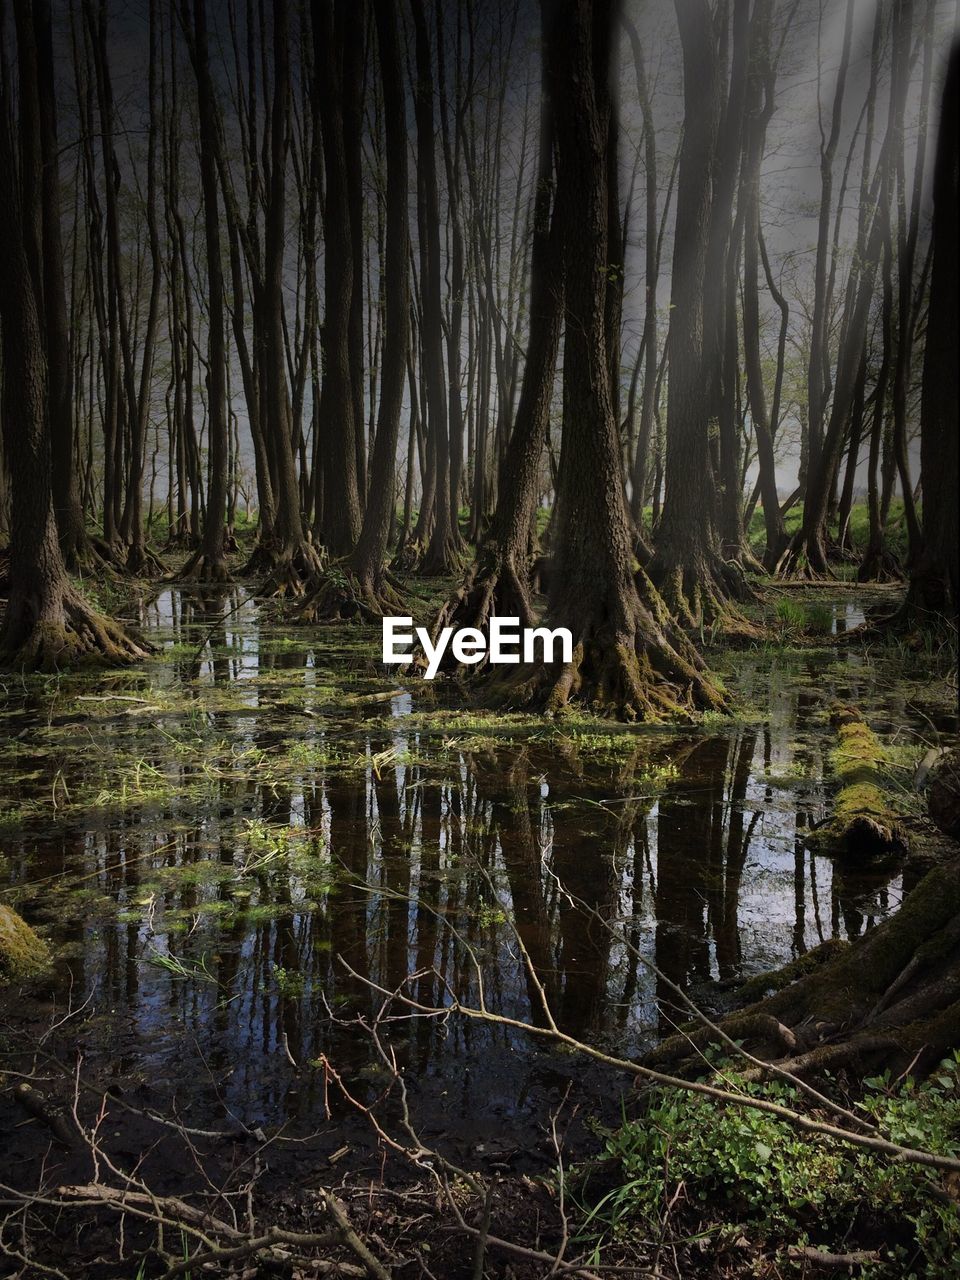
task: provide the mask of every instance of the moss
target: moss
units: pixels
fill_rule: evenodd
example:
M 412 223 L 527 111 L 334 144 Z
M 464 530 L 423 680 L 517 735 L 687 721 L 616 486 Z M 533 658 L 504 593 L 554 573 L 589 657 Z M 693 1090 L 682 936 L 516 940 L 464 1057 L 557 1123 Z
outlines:
M 48 966 L 50 959 L 49 951 L 46 944 L 24 920 L 10 906 L 0 903 L 0 982 L 14 981 L 43 972 Z
M 832 818 L 820 834 L 837 843 L 839 851 L 858 859 L 871 858 L 904 852 L 905 846 L 897 815 L 891 810 L 881 769 L 888 764 L 884 746 L 855 709 L 839 706 L 830 717 L 838 731 L 838 742 L 830 757 L 831 768 L 840 785 L 834 800 Z
M 797 980 L 813 972 L 828 961 L 835 959 L 839 954 L 847 950 L 850 944 L 841 939 L 829 939 L 773 971 L 759 974 L 737 987 L 736 998 L 738 1004 L 744 1005 L 781 991 Z M 699 1026 L 697 1022 L 690 1026 Z

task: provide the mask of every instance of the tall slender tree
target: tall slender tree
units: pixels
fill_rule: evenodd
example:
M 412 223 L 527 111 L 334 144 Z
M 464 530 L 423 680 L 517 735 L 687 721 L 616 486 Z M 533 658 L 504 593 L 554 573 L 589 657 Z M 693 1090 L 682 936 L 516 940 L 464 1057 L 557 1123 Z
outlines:
M 396 13 L 392 0 L 373 0 L 383 94 L 386 167 L 386 216 L 382 374 L 375 440 L 371 461 L 369 493 L 359 537 L 345 564 L 346 574 L 323 578 L 305 602 L 303 617 L 373 616 L 401 606 L 386 571 L 386 554 L 395 500 L 396 456 L 410 339 L 408 176 L 406 110 Z
M 722 75 L 715 16 L 706 0 L 674 0 L 683 53 L 684 131 L 679 163 L 671 293 L 671 319 L 667 342 L 669 366 L 664 506 L 649 571 L 668 607 L 686 625 L 718 624 L 743 629 L 746 622 L 729 608 L 730 595 L 741 593 L 742 576 L 724 562 L 719 551 L 714 459 L 711 453 L 711 404 L 716 404 L 717 352 L 704 299 L 716 296 L 722 281 L 707 281 L 708 250 L 714 248 L 713 259 L 722 261 L 725 255 L 717 245 L 723 212 L 713 213 L 713 187 L 722 109 Z
M 723 701 L 692 645 L 679 632 L 643 571 L 636 568 L 625 495 L 606 341 L 606 309 L 610 80 L 616 12 L 614 0 L 561 0 L 545 34 L 557 119 L 558 205 L 561 217 L 566 318 L 563 369 L 563 429 L 557 491 L 557 532 L 547 617 L 549 625 L 569 627 L 574 641 L 573 660 L 558 667 L 523 668 L 508 685 L 508 696 L 556 712 L 572 701 L 586 703 L 602 713 L 629 719 L 647 719 L 677 713 L 684 707 L 721 706 Z
M 21 0 L 15 6 L 19 111 L 15 118 L 9 78 L 0 83 L 0 169 L 6 176 L 0 184 L 0 240 L 5 245 L 6 262 L 0 277 L 0 319 L 3 365 L 2 423 L 5 459 L 11 475 L 11 525 L 8 603 L 0 632 L 0 659 L 15 666 L 57 669 L 89 658 L 121 663 L 145 656 L 146 648 L 119 625 L 93 609 L 70 582 L 62 555 L 54 507 L 48 371 L 44 337 L 44 277 L 41 234 L 42 220 L 40 119 L 40 68 L 31 4 Z M 20 138 L 19 164 L 15 153 L 14 134 Z

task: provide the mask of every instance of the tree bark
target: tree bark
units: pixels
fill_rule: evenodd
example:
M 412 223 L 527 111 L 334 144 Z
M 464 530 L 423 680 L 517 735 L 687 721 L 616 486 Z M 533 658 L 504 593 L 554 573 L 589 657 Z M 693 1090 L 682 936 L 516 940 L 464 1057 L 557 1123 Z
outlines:
M 960 337 L 960 277 L 956 228 L 960 219 L 958 119 L 960 115 L 960 52 L 953 50 L 942 100 L 933 185 L 932 267 L 921 397 L 921 481 L 923 497 L 922 551 L 911 573 L 905 612 L 906 619 L 929 621 L 929 615 L 942 615 L 955 620 L 960 598 L 960 539 L 956 482 L 958 471 L 958 421 L 960 417 L 960 379 L 956 354 Z
M 574 643 L 573 660 L 555 671 L 545 664 L 521 670 L 506 686 L 509 702 L 526 701 L 554 714 L 573 701 L 625 719 L 648 719 L 679 713 L 684 708 L 722 706 L 722 697 L 705 672 L 701 658 L 672 623 L 654 589 L 636 567 L 624 491 L 617 424 L 613 411 L 605 325 L 609 140 L 609 83 L 615 10 L 612 1 L 562 0 L 546 33 L 557 110 L 558 200 L 562 227 L 566 325 L 563 368 L 564 426 L 557 488 L 557 542 L 547 617 L 548 625 L 570 627 Z
M 147 650 L 118 624 L 96 613 L 69 581 L 61 552 L 53 503 L 51 443 L 47 399 L 49 385 L 42 322 L 43 287 L 41 265 L 32 252 L 41 222 L 40 185 L 26 182 L 16 191 L 10 88 L 7 80 L 0 89 L 0 169 L 8 176 L 0 185 L 0 241 L 5 247 L 5 264 L 0 276 L 0 325 L 2 329 L 3 383 L 2 423 L 5 458 L 11 475 L 12 496 L 8 602 L 0 634 L 0 660 L 16 667 L 55 670 L 88 658 L 119 663 L 145 656 Z M 37 148 L 37 154 L 23 154 L 19 173 L 38 172 L 39 147 L 36 45 L 30 38 L 18 42 L 21 147 Z
M 207 410 L 209 443 L 208 486 L 204 528 L 200 548 L 184 567 L 182 576 L 215 581 L 229 580 L 225 541 L 228 448 L 226 406 L 226 355 L 218 189 L 216 163 L 216 114 L 213 84 L 210 71 L 205 0 L 193 0 L 192 11 L 184 0 L 182 15 L 184 30 L 188 32 L 188 46 L 197 82 L 200 163 L 208 296 L 208 336 Z
M 386 236 L 383 289 L 384 299 L 382 373 L 376 432 L 371 462 L 370 487 L 359 539 L 346 562 L 347 578 L 323 580 L 307 600 L 301 615 L 306 619 L 325 617 L 377 616 L 400 605 L 387 581 L 385 560 L 395 502 L 396 456 L 410 339 L 409 261 L 410 239 L 407 211 L 408 168 L 405 101 L 396 17 L 392 0 L 373 0 L 383 90 L 386 167 Z

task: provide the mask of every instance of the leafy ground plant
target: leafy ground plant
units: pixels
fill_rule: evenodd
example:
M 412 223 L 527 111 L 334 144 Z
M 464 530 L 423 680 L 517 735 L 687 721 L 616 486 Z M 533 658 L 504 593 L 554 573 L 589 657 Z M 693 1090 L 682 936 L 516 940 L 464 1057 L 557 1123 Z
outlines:
M 790 1274 L 809 1267 L 813 1251 L 855 1259 L 860 1276 L 906 1280 L 959 1275 L 960 1211 L 956 1190 L 934 1170 L 907 1166 L 821 1138 L 802 1135 L 774 1115 L 740 1108 L 717 1109 L 707 1098 L 678 1090 L 653 1091 L 642 1114 L 605 1135 L 602 1191 L 595 1172 L 585 1182 L 583 1236 L 601 1241 L 657 1238 L 668 1247 L 692 1250 L 690 1274 L 713 1275 L 705 1259 L 713 1257 L 721 1275 L 724 1255 L 747 1249 Z M 885 1137 L 948 1155 L 960 1152 L 960 1050 L 923 1082 L 877 1077 L 864 1081 L 865 1094 L 858 1105 Z M 727 1085 L 795 1107 L 800 1101 L 797 1091 L 786 1082 L 750 1083 L 723 1068 Z

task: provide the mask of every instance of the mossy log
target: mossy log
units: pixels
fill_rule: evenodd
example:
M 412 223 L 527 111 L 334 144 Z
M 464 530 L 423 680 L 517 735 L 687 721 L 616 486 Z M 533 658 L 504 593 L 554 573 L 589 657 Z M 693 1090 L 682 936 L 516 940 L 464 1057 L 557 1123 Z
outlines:
M 840 785 L 833 802 L 831 819 L 816 830 L 816 838 L 827 842 L 839 854 L 858 864 L 903 853 L 906 848 L 905 838 L 897 816 L 892 810 L 886 797 L 886 786 L 881 770 L 887 759 L 884 747 L 857 710 L 849 707 L 837 707 L 830 718 L 838 733 L 838 742 L 830 757 L 831 768 Z
M 50 960 L 49 952 L 45 943 L 25 921 L 10 906 L 0 903 L 0 984 L 10 982 L 37 975 L 45 970 Z

